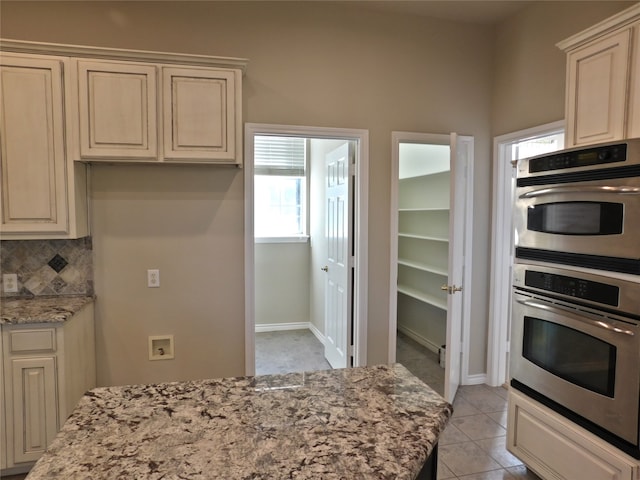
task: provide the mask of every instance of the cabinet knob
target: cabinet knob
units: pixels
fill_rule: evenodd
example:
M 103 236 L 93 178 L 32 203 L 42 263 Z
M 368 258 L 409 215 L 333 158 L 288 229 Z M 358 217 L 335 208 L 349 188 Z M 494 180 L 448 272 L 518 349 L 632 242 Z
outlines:
M 328 272 L 328 266 L 323 266 L 325 267 L 321 267 L 321 270 L 325 272 Z

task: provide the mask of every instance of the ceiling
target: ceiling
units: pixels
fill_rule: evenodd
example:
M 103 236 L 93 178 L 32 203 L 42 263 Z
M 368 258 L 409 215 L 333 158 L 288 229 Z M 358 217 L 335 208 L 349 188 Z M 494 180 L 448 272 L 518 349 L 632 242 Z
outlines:
M 415 0 L 411 1 L 401 0 L 343 0 L 349 3 L 363 7 L 376 10 L 395 13 L 407 13 L 413 15 L 438 18 L 463 22 L 481 24 L 493 24 L 501 21 L 535 2 L 527 0 L 494 0 L 490 1 L 476 0 Z
M 498 23 L 529 5 L 536 2 L 531 0 L 283 0 L 290 2 L 297 2 L 302 1 L 339 3 L 382 12 L 410 14 L 411 15 L 437 18 L 462 22 L 488 25 Z M 194 0 L 198 1 L 227 1 L 242 2 L 248 0 Z M 194 1 L 192 0 L 158 0 L 162 1 Z M 120 0 L 132 2 L 141 0 Z M 32 0 L 13 0 L 25 2 Z M 257 1 L 275 1 L 273 0 L 253 0 Z

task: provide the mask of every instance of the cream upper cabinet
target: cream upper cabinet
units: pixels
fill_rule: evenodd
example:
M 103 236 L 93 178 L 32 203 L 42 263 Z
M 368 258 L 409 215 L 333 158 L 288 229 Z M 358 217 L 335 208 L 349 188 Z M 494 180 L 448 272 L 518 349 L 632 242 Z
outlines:
M 241 70 L 127 62 L 78 60 L 79 129 L 80 139 L 79 159 L 89 161 L 129 162 L 230 163 L 241 163 Z
M 635 138 L 640 137 L 640 22 L 637 22 L 631 31 L 632 41 L 631 51 L 635 53 L 631 56 L 630 67 L 630 86 L 628 107 L 627 116 L 628 125 L 627 130 L 629 138 Z
M 157 69 L 154 65 L 103 61 L 93 61 L 77 60 L 80 140 L 80 156 L 84 159 L 157 159 L 157 128 L 156 99 Z
M 640 135 L 640 41 L 638 37 L 640 30 L 640 5 L 636 5 L 558 44 L 567 54 L 566 117 L 566 146 L 576 146 L 616 140 Z
M 47 233 L 52 238 L 77 237 L 88 233 L 74 223 L 83 211 L 74 195 L 81 190 L 75 177 L 88 162 L 242 164 L 242 78 L 247 59 L 38 43 L 0 39 L 2 54 L 2 100 L 0 124 L 2 138 L 2 232 L 28 232 Z M 68 207 L 65 212 L 65 181 Z
M 241 140 L 239 136 L 241 126 L 237 121 L 236 105 L 240 105 L 240 94 L 239 83 L 241 79 L 239 72 L 232 70 L 212 69 L 178 68 L 164 67 L 162 78 L 163 99 L 164 159 L 180 160 L 236 162 L 236 149 L 240 144 Z
M 65 137 L 66 128 L 65 103 L 67 96 L 65 76 L 69 68 L 66 58 L 28 55 L 15 55 L 3 52 L 0 63 L 0 143 L 2 192 L 0 196 L 1 210 L 0 239 L 56 238 L 76 238 L 88 234 L 85 167 L 67 161 Z

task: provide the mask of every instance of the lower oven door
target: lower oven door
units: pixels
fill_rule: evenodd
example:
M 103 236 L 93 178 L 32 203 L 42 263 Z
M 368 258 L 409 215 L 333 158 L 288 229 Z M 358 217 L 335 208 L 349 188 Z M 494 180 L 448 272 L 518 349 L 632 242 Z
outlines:
M 636 323 L 600 316 L 557 304 L 544 298 L 533 296 L 516 291 L 514 295 L 513 322 L 511 348 L 511 377 L 517 381 L 616 436 L 634 445 L 638 446 L 638 426 L 640 367 L 639 357 L 640 345 L 640 330 Z

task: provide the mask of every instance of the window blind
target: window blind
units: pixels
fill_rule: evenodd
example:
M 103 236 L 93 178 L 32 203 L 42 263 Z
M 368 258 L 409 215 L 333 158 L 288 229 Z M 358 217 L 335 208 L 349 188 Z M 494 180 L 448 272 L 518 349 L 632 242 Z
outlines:
M 256 174 L 262 175 L 305 176 L 305 149 L 306 139 L 301 137 L 256 136 L 254 138 L 254 169 Z

